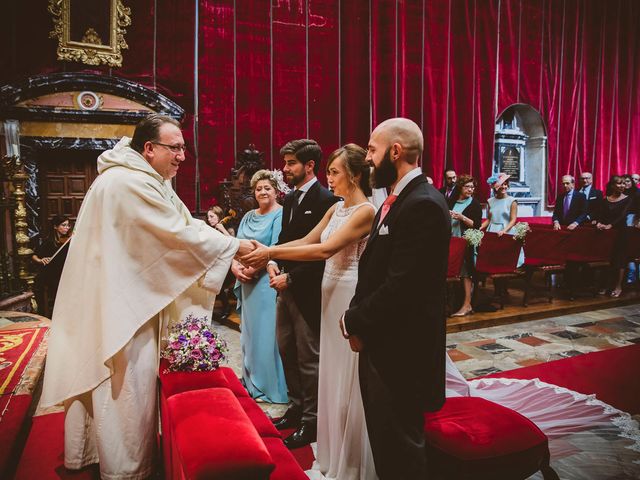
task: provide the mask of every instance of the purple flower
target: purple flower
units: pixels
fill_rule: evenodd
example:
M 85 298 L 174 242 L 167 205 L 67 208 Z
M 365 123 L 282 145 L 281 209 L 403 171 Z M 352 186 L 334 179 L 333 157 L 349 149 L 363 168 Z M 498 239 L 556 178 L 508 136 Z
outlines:
M 186 342 L 187 340 L 186 336 L 184 334 L 180 334 L 182 335 L 179 335 L 178 340 L 182 343 Z
M 203 337 L 204 335 L 207 339 L 211 339 L 212 337 L 212 333 L 210 331 L 206 330 L 203 333 Z

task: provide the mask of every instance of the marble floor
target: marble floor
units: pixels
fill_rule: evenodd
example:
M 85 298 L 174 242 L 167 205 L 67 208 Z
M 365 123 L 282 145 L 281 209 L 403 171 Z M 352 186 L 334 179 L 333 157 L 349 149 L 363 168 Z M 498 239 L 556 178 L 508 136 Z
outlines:
M 505 325 L 449 334 L 447 336 L 447 350 L 452 359 L 465 377 L 470 378 L 518 368 L 597 351 L 640 343 L 640 304 L 611 308 Z M 216 324 L 216 329 L 229 345 L 228 364 L 240 377 L 242 370 L 242 360 L 240 346 L 240 333 L 234 329 L 224 325 Z M 275 417 L 280 416 L 286 407 L 282 405 L 259 404 L 270 415 Z
M 480 329 L 447 334 L 447 352 L 466 379 L 592 352 L 629 345 L 640 342 L 640 303 L 626 306 L 611 308 Z M 242 355 L 240 345 L 240 333 L 234 328 L 214 322 L 215 329 L 228 343 L 227 364 L 238 376 L 242 376 Z M 280 417 L 286 409 L 286 405 L 258 403 L 272 417 Z M 36 415 L 61 411 L 60 406 L 47 409 L 36 409 Z M 44 354 L 36 355 L 42 361 Z

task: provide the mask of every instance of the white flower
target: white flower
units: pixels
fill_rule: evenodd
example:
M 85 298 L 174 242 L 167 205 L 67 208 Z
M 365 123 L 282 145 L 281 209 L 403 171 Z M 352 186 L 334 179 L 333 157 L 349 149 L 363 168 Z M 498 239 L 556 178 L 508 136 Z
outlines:
M 464 234 L 463 237 L 471 246 L 476 247 L 480 246 L 482 239 L 485 233 L 477 229 L 467 229 Z
M 513 226 L 513 230 L 514 234 L 513 236 L 515 240 L 519 240 L 524 242 L 527 234 L 531 229 L 527 222 L 518 222 Z

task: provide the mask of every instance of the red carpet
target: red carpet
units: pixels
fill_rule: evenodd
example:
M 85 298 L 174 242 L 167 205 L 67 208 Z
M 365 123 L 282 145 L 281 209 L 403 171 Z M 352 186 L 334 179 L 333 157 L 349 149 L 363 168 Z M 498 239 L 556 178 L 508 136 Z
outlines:
M 312 464 L 315 459 L 312 450 L 310 446 L 306 446 L 301 448 L 291 450 L 291 452 L 300 466 L 303 470 L 307 470 L 311 468 Z M 285 430 L 282 430 L 282 438 L 285 439 L 295 431 L 294 429 L 289 429 Z
M 592 353 L 489 375 L 486 377 L 528 379 L 538 378 L 545 382 L 561 386 L 585 394 L 596 394 L 598 399 L 630 414 L 640 413 L 640 375 L 637 368 L 640 363 L 640 344 L 636 344 Z
M 20 328 L 11 330 L 2 330 L 0 333 L 0 362 L 3 368 L 0 371 L 0 414 L 4 410 L 4 406 L 8 403 L 10 395 L 19 381 L 23 372 L 48 329 L 46 328 Z
M 16 392 L 16 388 L 34 353 L 40 344 L 48 328 L 27 328 L 3 329 L 0 333 L 0 477 L 6 477 L 15 467 L 15 462 L 23 446 L 24 436 L 20 436 L 31 402 L 32 397 L 31 392 Z
M 528 379 L 535 378 L 587 394 L 595 393 L 598 398 L 620 409 L 633 414 L 640 412 L 640 376 L 637 372 L 637 367 L 640 363 L 640 345 L 634 345 L 579 356 L 496 374 L 488 376 Z M 76 473 L 67 472 L 63 466 L 63 414 L 59 413 L 34 418 L 32 428 L 18 468 L 16 480 L 43 479 L 79 479 L 86 480 L 98 478 L 97 469 L 89 469 Z M 308 446 L 291 451 L 294 456 L 303 469 L 309 469 L 313 461 L 312 449 Z M 294 430 L 284 430 L 283 437 L 291 434 Z
M 96 467 L 92 466 L 77 472 L 70 472 L 64 468 L 64 439 L 63 435 L 64 417 L 63 412 L 35 417 L 33 418 L 32 427 L 15 476 L 15 480 L 56 480 L 65 479 L 88 480 L 99 479 L 99 473 Z

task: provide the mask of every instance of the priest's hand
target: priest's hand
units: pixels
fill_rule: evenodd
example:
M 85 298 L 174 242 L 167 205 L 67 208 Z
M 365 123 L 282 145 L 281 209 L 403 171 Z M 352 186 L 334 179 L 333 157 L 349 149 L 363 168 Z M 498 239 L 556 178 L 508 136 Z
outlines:
M 233 260 L 231 270 L 236 279 L 242 283 L 247 283 L 252 282 L 253 278 L 250 274 L 250 272 L 247 272 L 245 268 L 241 263 L 236 260 Z
M 245 256 L 251 252 L 255 249 L 255 245 L 249 240 L 243 239 L 239 239 L 240 245 L 236 253 L 236 258 L 241 258 Z
M 267 263 L 270 259 L 269 254 L 269 247 L 266 246 L 255 240 L 251 240 L 255 248 L 251 253 L 242 257 L 241 261 L 244 265 L 253 267 L 257 269 L 264 268 Z

